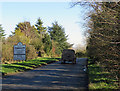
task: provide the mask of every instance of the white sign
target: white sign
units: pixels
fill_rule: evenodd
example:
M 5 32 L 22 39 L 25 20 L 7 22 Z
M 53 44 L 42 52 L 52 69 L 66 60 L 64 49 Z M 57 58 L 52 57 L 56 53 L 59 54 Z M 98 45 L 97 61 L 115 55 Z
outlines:
M 26 60 L 26 45 L 24 45 L 20 42 L 16 45 L 14 45 L 14 60 Z

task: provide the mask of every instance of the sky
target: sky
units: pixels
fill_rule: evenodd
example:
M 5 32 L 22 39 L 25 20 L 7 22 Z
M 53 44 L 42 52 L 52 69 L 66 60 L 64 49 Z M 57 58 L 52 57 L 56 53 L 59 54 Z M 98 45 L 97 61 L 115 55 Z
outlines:
M 78 6 L 71 8 L 71 3 L 69 2 L 1 2 L 0 5 L 0 24 L 2 24 L 3 29 L 5 30 L 6 36 L 7 38 L 11 33 L 12 30 L 13 32 L 17 24 L 21 22 L 28 21 L 33 25 L 36 23 L 38 18 L 40 17 L 43 22 L 43 24 L 45 27 L 52 26 L 52 22 L 53 23 L 56 21 L 58 21 L 58 24 L 62 25 L 64 27 L 66 35 L 68 35 L 68 42 L 75 45 L 74 46 L 74 47 L 79 44 L 84 45 L 85 45 L 85 41 L 84 32 L 85 31 L 83 27 L 84 22 L 84 14 L 83 11 L 85 10 Z

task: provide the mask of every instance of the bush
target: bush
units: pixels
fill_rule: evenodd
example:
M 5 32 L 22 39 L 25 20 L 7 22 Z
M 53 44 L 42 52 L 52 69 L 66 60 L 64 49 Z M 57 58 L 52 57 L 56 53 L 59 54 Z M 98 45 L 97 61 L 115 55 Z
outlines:
M 29 60 L 37 57 L 37 54 L 35 48 L 32 46 L 27 44 L 26 47 L 26 60 Z
M 11 61 L 12 59 L 13 61 L 13 45 L 10 43 L 6 43 L 8 44 L 5 43 L 3 44 L 2 45 L 2 61 L 3 63 L 7 63 Z
M 77 52 L 76 55 L 76 57 L 85 57 L 86 55 L 86 53 L 81 52 Z
M 26 60 L 32 59 L 37 57 L 36 51 L 34 47 L 35 46 L 29 45 L 29 38 L 28 38 L 24 36 L 11 36 L 13 37 L 9 37 L 5 40 L 4 41 L 2 44 L 2 62 L 5 63 L 11 63 L 16 61 L 13 61 L 13 54 L 14 56 L 13 51 L 13 46 L 17 44 L 19 42 L 21 42 L 26 45 Z

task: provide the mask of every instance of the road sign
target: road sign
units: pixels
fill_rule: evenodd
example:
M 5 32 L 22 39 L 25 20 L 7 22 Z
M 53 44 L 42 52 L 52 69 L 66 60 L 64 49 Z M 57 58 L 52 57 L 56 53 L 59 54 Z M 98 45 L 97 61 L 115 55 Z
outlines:
M 14 60 L 26 60 L 26 45 L 24 45 L 20 42 L 16 45 L 14 45 Z

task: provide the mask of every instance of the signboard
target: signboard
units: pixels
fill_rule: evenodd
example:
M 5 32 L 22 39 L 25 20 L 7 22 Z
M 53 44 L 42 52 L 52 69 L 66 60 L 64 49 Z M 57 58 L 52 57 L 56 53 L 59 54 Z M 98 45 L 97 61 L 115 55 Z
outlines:
M 24 45 L 20 42 L 16 45 L 14 45 L 14 60 L 26 60 L 26 45 Z

